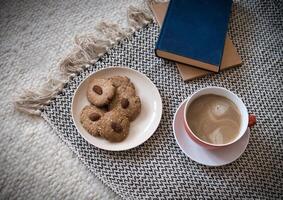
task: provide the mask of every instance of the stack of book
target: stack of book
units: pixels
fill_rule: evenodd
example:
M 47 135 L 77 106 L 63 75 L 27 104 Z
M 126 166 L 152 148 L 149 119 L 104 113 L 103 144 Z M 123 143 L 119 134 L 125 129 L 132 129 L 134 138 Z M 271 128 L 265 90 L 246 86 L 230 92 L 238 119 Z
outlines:
M 158 22 L 162 26 L 155 50 L 157 56 L 177 62 L 177 66 L 183 79 L 188 80 L 208 74 L 212 72 L 218 72 L 221 70 L 241 65 L 242 61 L 227 33 L 230 13 L 231 14 L 232 0 L 219 0 L 215 1 L 205 0 L 171 0 L 169 4 L 167 3 L 152 3 L 151 8 Z

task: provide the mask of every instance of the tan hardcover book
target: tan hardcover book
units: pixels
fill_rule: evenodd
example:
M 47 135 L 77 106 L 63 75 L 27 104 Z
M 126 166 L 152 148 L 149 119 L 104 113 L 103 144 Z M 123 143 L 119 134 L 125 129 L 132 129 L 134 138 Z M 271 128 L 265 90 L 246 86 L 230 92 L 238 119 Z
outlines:
M 222 71 L 226 69 L 242 65 L 242 61 L 237 51 L 228 35 L 226 37 L 224 48 L 221 65 L 220 66 L 220 71 Z M 180 63 L 176 63 L 178 69 L 183 80 L 191 80 L 195 78 L 202 77 L 213 72 L 201 69 L 188 65 Z M 150 7 L 153 13 L 158 24 L 161 25 L 165 16 L 168 5 L 168 3 L 167 2 L 163 3 L 157 3 L 151 2 Z

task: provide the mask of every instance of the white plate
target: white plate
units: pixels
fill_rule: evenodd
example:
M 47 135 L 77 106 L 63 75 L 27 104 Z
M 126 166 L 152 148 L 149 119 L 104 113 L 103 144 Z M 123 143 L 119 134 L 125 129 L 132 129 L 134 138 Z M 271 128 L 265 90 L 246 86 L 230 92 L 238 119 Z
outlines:
M 178 145 L 187 156 L 193 160 L 201 164 L 209 166 L 219 166 L 228 164 L 234 161 L 240 157 L 245 150 L 248 144 L 249 140 L 250 132 L 249 127 L 246 132 L 240 140 L 235 143 L 225 147 L 218 149 L 210 150 L 206 149 L 193 141 L 188 135 L 185 130 L 182 120 L 183 120 L 183 114 L 185 105 L 185 101 L 180 105 L 175 114 L 173 124 L 174 135 Z
M 157 128 L 160 122 L 162 114 L 162 102 L 161 97 L 158 90 L 151 80 L 141 73 L 135 70 L 129 68 L 123 67 L 110 67 L 98 71 L 90 75 L 83 81 L 80 84 L 75 92 L 72 102 L 71 112 L 74 123 L 78 131 L 82 136 L 85 139 L 91 144 L 99 148 L 106 150 L 114 151 L 118 151 L 127 150 L 136 147 L 144 142 L 151 137 Z M 129 77 L 135 86 L 137 95 L 141 98 L 141 112 L 137 118 L 130 124 L 130 129 L 129 134 L 127 138 L 121 142 L 117 143 L 112 143 L 102 138 L 92 136 L 83 128 L 80 122 L 80 113 L 83 107 L 90 104 L 87 99 L 86 94 L 88 82 L 92 77 L 99 78 L 106 78 L 117 75 Z

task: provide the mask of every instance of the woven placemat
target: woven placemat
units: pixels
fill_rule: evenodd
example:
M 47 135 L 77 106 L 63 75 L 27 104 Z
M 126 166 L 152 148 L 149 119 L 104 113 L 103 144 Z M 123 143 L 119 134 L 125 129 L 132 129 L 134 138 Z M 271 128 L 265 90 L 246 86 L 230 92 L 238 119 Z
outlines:
M 96 64 L 82 71 L 70 80 L 61 93 L 43 111 L 42 115 L 56 131 L 58 135 L 72 150 L 89 170 L 122 197 L 129 199 L 163 198 L 172 199 L 202 198 L 233 199 L 253 198 L 258 199 L 282 199 L 283 188 L 282 159 L 283 130 L 282 125 L 283 118 L 282 71 L 283 64 L 282 41 L 283 36 L 282 23 L 282 8 L 278 7 L 281 3 L 270 1 L 252 1 L 246 2 L 234 2 L 230 26 L 230 34 L 244 62 L 242 67 L 233 69 L 192 81 L 184 83 L 179 75 L 174 63 L 157 58 L 154 53 L 154 47 L 158 37 L 159 29 L 157 25 L 153 23 L 135 33 L 132 37 L 124 40 L 100 59 Z M 70 112 L 72 96 L 79 83 L 88 75 L 103 67 L 123 65 L 135 69 L 145 74 L 155 83 L 161 94 L 164 106 L 163 116 L 159 127 L 153 136 L 142 145 L 134 149 L 122 152 L 111 152 L 98 149 L 86 142 L 77 131 L 72 121 Z M 172 127 L 173 116 L 178 106 L 188 95 L 201 88 L 212 85 L 225 87 L 239 95 L 247 106 L 249 111 L 256 114 L 258 122 L 251 132 L 250 142 L 244 154 L 236 161 L 226 166 L 213 168 L 200 165 L 186 157 L 179 148 L 174 139 Z

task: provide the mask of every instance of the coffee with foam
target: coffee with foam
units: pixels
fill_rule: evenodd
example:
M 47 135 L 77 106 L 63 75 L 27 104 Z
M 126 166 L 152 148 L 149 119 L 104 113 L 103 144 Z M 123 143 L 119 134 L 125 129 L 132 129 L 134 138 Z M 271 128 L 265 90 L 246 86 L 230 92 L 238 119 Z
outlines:
M 240 131 L 241 125 L 241 114 L 239 110 L 235 104 L 230 100 L 225 97 L 212 94 L 208 94 L 199 97 L 192 102 L 189 106 L 187 110 L 186 116 L 188 124 L 191 130 L 197 137 L 206 142 L 214 144 L 225 144 L 233 141 L 238 135 Z

